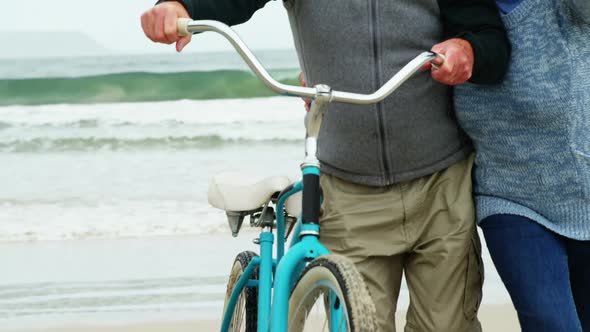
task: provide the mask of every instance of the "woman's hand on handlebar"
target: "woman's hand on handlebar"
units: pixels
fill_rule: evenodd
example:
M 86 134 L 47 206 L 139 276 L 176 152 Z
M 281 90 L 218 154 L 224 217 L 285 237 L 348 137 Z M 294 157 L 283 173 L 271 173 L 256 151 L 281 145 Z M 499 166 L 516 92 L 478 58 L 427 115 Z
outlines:
M 431 69 L 432 78 L 444 84 L 451 85 L 456 85 L 464 83 L 471 78 L 474 65 L 474 52 L 469 42 L 463 39 L 457 38 L 453 38 L 433 46 L 431 51 L 441 55 L 431 62 L 425 69 Z
M 176 49 L 179 53 L 191 40 L 191 35 L 183 37 L 178 36 L 177 25 L 178 18 L 189 18 L 189 14 L 181 3 L 174 1 L 168 1 L 159 4 L 144 13 L 141 17 L 141 22 L 144 33 L 151 41 L 168 44 L 176 43 Z

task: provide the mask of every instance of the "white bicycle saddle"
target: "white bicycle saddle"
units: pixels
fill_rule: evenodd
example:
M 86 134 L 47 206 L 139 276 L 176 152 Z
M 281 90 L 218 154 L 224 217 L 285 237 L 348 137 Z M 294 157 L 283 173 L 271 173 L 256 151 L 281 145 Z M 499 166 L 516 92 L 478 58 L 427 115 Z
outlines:
M 294 182 L 287 176 L 272 176 L 268 177 L 252 175 L 241 173 L 223 173 L 214 176 L 209 186 L 208 195 L 208 201 L 213 207 L 228 211 L 238 212 L 255 210 L 267 203 L 275 192 L 280 192 Z M 289 198 L 286 203 L 287 214 L 294 216 L 298 216 L 301 209 L 301 194 L 299 193 Z

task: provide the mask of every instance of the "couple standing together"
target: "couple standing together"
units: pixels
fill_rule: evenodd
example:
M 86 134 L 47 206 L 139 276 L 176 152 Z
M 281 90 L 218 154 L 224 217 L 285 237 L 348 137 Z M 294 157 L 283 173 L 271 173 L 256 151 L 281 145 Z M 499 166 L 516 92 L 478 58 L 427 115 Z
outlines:
M 411 294 L 405 331 L 473 332 L 482 330 L 476 316 L 482 298 L 483 268 L 476 222 L 482 228 L 492 259 L 514 303 L 523 332 L 590 332 L 590 1 L 580 0 L 285 0 L 302 69 L 309 85 L 325 83 L 339 90 L 369 93 L 378 88 L 414 56 L 428 48 L 447 58 L 409 80 L 392 96 L 374 106 L 331 105 L 324 118 L 318 154 L 322 164 L 323 209 L 321 221 L 321 241 L 333 252 L 352 259 L 365 279 L 376 306 L 380 331 L 395 331 L 394 316 L 403 271 Z M 191 39 L 176 36 L 176 18 L 213 19 L 236 25 L 246 21 L 269 0 L 182 0 L 161 2 L 142 16 L 142 25 L 147 36 L 155 42 L 176 43 L 179 52 Z

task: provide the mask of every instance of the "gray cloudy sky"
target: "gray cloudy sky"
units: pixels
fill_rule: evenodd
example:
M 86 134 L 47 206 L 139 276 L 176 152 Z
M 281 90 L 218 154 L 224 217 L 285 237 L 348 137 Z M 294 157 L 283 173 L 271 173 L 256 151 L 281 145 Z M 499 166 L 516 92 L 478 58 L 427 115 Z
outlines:
M 43 0 L 19 1 L 0 0 L 0 32 L 28 32 L 21 37 L 26 40 L 28 34 L 37 31 L 81 31 L 105 47 L 116 52 L 136 53 L 173 52 L 173 47 L 165 45 L 154 45 L 145 38 L 141 30 L 139 17 L 141 13 L 153 5 L 156 0 Z M 251 48 L 258 49 L 293 48 L 292 39 L 286 14 L 280 1 L 271 1 L 266 7 L 257 12 L 251 21 L 235 28 Z M 199 36 L 186 50 L 193 52 L 231 49 L 227 43 L 220 37 L 209 34 Z M 0 51 L 5 45 L 1 45 Z

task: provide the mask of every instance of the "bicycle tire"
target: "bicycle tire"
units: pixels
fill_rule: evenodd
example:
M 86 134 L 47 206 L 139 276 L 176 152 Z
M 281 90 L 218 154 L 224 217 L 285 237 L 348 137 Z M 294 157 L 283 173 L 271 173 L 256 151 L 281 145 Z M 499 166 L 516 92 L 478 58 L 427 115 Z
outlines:
M 257 332 L 258 306 L 258 289 L 254 287 L 245 287 L 239 297 L 235 305 L 228 331 L 232 332 L 236 331 L 253 332 Z M 226 312 L 227 306 L 233 290 L 237 282 L 252 259 L 258 255 L 251 251 L 244 251 L 237 255 L 232 266 L 227 286 L 223 312 Z M 251 279 L 258 279 L 258 267 L 253 272 Z
M 368 332 L 377 331 L 376 321 L 376 310 L 365 283 L 360 274 L 352 262 L 343 256 L 333 255 L 326 255 L 313 260 L 305 269 L 294 287 L 290 296 L 289 313 L 289 326 L 288 331 L 292 332 L 311 331 L 318 331 L 319 326 L 311 324 L 310 313 L 321 295 L 323 296 L 326 321 L 322 328 L 331 331 L 330 326 L 333 322 L 328 322 L 329 318 L 326 301 L 326 295 L 331 291 L 338 296 L 337 305 L 344 305 L 343 312 L 345 316 L 346 331 L 359 332 Z M 306 326 L 308 319 L 310 324 Z

